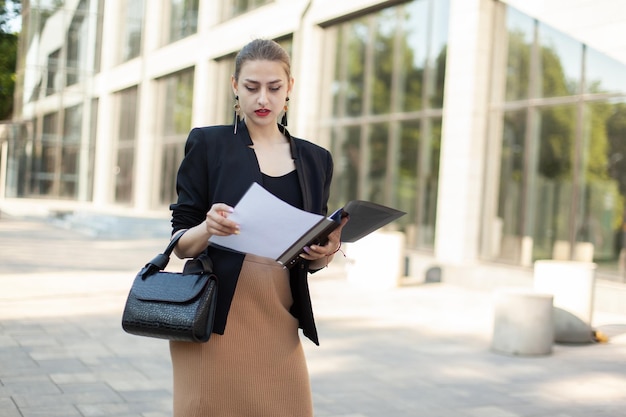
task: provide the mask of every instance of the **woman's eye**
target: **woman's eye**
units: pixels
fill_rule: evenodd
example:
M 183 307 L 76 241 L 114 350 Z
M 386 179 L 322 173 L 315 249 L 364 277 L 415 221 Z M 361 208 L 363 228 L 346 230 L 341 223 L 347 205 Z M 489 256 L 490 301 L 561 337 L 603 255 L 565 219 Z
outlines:
M 282 88 L 280 87 L 273 87 L 269 89 L 272 91 L 278 91 Z
M 245 87 L 248 91 L 253 92 L 257 90 L 255 87 L 251 87 L 247 86 Z

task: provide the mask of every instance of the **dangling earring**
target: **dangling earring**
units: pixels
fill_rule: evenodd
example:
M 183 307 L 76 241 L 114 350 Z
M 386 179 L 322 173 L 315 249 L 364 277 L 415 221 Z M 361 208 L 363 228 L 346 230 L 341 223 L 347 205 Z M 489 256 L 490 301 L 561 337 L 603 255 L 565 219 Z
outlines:
M 281 120 L 281 124 L 286 127 L 287 125 L 287 115 L 288 107 L 287 102 L 289 101 L 289 97 L 287 97 L 286 100 L 286 102 L 284 106 L 284 112 Z
M 238 95 L 236 95 L 235 98 L 235 103 L 233 107 L 234 109 L 234 118 L 233 122 L 234 126 L 234 134 L 237 134 L 237 127 L 241 120 L 240 117 L 240 107 Z

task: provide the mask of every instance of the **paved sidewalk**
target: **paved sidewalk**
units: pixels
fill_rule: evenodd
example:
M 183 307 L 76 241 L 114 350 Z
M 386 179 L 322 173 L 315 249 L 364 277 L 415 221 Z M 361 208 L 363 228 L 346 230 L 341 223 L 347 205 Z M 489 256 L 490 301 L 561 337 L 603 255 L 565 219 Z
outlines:
M 320 348 L 303 339 L 310 370 L 317 417 L 609 417 L 626 416 L 626 317 L 596 313 L 594 326 L 610 336 L 609 343 L 575 346 L 555 345 L 553 355 L 538 357 L 511 357 L 489 351 L 492 322 L 491 293 L 440 284 L 426 284 L 376 292 L 352 287 L 343 277 L 341 268 L 330 268 L 311 277 L 312 294 L 321 340 Z M 138 267 L 163 248 L 161 239 L 99 241 L 40 222 L 1 218 L 0 229 L 0 417 L 171 417 L 171 373 L 167 342 L 128 335 L 121 330 L 120 317 L 126 295 Z

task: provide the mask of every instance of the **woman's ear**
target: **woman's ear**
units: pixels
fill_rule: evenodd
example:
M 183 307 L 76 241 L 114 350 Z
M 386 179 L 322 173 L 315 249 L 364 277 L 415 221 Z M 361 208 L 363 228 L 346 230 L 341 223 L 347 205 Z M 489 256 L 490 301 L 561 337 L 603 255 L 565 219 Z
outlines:
M 237 81 L 234 76 L 235 75 L 231 75 L 231 83 L 234 95 L 238 95 L 237 90 L 238 92 L 238 86 Z

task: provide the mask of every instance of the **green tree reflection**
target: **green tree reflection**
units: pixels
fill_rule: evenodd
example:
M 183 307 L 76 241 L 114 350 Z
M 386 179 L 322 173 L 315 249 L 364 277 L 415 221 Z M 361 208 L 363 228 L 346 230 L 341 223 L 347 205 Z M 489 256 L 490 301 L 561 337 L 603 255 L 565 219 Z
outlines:
M 536 47 L 529 30 L 510 30 L 508 40 L 506 102 L 527 103 L 518 110 L 505 112 L 503 137 L 499 209 L 498 213 L 504 220 L 504 230 L 521 236 L 530 231 L 534 241 L 533 256 L 551 256 L 551 248 L 555 239 L 567 240 L 572 236 L 568 230 L 575 223 L 577 241 L 594 243 L 595 257 L 615 256 L 613 247 L 621 248 L 626 237 L 622 230 L 626 221 L 626 103 L 615 104 L 592 97 L 574 96 L 582 89 L 576 79 L 569 79 L 558 51 L 550 46 Z M 532 203 L 515 216 L 507 200 L 516 200 L 523 184 L 527 184 L 525 200 Z M 588 80 L 586 91 L 597 94 L 606 91 L 601 79 Z M 541 100 L 547 98 L 565 97 L 563 104 Z M 575 219 L 570 218 L 572 206 L 575 208 Z M 530 221 L 534 224 L 522 224 Z

